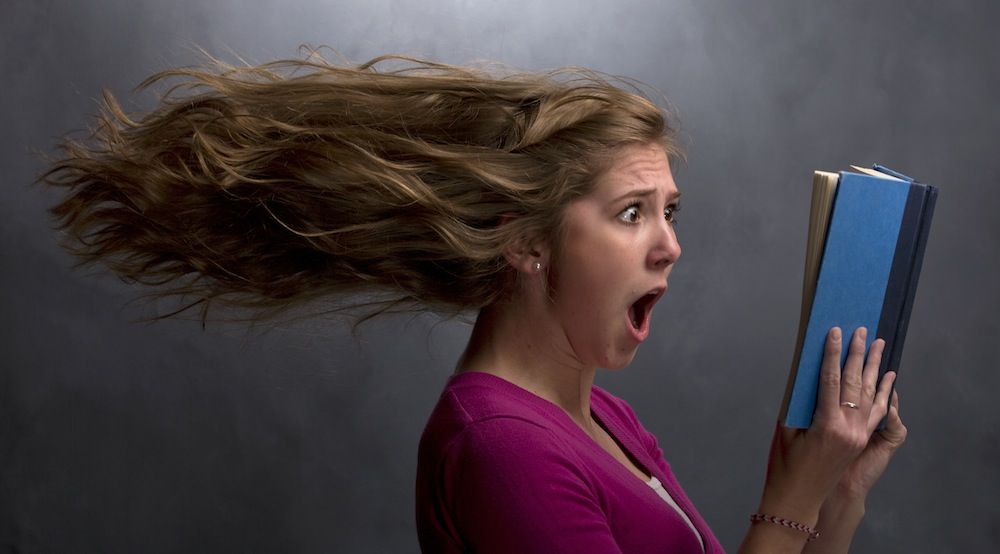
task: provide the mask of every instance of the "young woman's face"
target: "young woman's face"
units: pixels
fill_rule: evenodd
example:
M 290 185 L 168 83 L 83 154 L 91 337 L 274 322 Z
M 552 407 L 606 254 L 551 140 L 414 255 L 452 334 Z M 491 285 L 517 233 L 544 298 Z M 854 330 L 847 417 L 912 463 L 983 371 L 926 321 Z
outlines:
M 666 290 L 668 275 L 682 252 L 672 225 L 680 194 L 674 182 L 666 154 L 659 145 L 629 145 L 621 150 L 608 171 L 598 179 L 592 192 L 572 202 L 564 214 L 562 239 L 554 260 L 553 309 L 574 354 L 585 365 L 614 369 L 622 368 L 631 361 L 639 344 L 649 336 L 650 313 L 654 304 Z

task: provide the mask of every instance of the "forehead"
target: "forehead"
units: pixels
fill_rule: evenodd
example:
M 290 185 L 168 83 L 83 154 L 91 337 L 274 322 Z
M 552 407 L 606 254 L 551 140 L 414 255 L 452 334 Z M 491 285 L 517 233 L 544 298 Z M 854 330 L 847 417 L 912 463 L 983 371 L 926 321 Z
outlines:
M 614 153 L 607 169 L 596 179 L 593 193 L 598 196 L 614 197 L 634 189 L 644 189 L 655 188 L 657 192 L 669 197 L 679 194 L 671 172 L 669 159 L 661 146 L 654 144 L 649 145 L 626 145 Z

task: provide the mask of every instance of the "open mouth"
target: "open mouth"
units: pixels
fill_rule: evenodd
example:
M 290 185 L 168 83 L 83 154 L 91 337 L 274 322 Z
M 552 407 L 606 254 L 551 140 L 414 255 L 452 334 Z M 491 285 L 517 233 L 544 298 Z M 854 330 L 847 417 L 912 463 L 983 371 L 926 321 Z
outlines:
M 642 331 L 648 327 L 648 321 L 653 307 L 664 291 L 664 289 L 656 289 L 642 296 L 629 307 L 628 314 L 628 318 L 633 328 L 637 331 Z

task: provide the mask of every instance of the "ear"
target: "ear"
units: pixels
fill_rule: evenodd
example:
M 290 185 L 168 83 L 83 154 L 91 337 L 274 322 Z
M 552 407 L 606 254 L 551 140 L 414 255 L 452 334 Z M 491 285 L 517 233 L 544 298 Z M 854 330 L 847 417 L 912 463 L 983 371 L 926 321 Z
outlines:
M 504 247 L 503 252 L 504 257 L 510 266 L 520 273 L 530 275 L 539 273 L 547 268 L 549 259 L 549 249 L 541 239 L 532 237 L 527 234 L 522 234 L 509 243 Z

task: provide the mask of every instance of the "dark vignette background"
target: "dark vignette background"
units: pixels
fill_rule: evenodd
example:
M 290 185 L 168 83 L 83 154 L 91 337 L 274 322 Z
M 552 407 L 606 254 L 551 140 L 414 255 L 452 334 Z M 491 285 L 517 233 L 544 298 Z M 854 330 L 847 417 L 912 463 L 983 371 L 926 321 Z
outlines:
M 317 321 L 258 332 L 178 321 L 143 326 L 130 321 L 146 312 L 125 304 L 137 291 L 99 272 L 73 272 L 43 214 L 53 197 L 28 185 L 43 165 L 31 151 L 49 152 L 60 133 L 86 126 L 103 86 L 135 108 L 149 105 L 153 95 L 130 96 L 129 89 L 154 70 L 196 62 L 192 44 L 233 62 L 235 52 L 253 63 L 294 56 L 301 43 L 332 45 L 353 62 L 396 51 L 458 63 L 490 58 L 533 70 L 573 64 L 634 77 L 662 90 L 679 109 L 692 154 L 677 180 L 686 195 L 678 229 L 685 252 L 655 317 L 652 336 L 629 369 L 599 373 L 598 384 L 627 399 L 661 442 L 680 480 L 727 547 L 735 550 L 759 495 L 769 439 L 789 364 L 797 317 L 811 170 L 880 162 L 942 187 L 898 388 L 911 437 L 873 493 L 854 544 L 856 552 L 991 552 L 1000 544 L 998 383 L 997 286 L 1000 51 L 994 29 L 1000 10 L 994 1 L 638 1 L 286 1 L 7 0 L 0 9 L 2 180 L 0 222 L 0 552 L 416 552 L 413 506 L 415 454 L 420 432 L 469 330 L 465 324 L 426 317 L 388 319 L 362 328 L 356 338 L 343 323 Z

